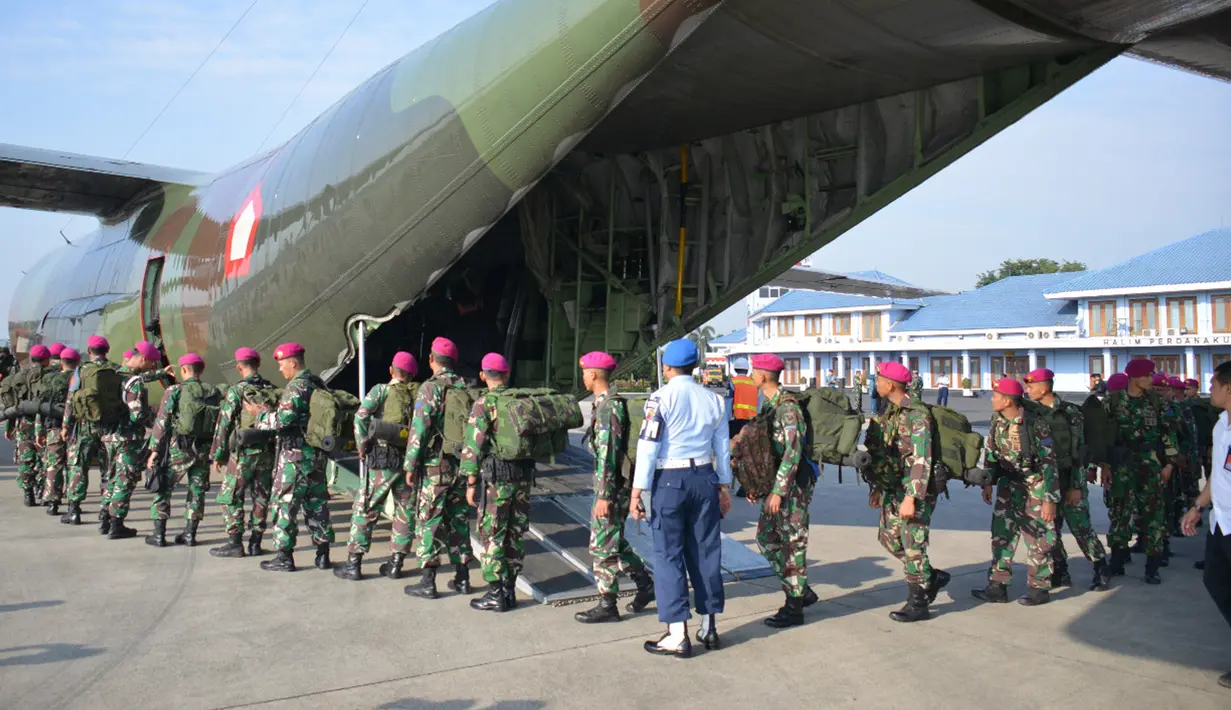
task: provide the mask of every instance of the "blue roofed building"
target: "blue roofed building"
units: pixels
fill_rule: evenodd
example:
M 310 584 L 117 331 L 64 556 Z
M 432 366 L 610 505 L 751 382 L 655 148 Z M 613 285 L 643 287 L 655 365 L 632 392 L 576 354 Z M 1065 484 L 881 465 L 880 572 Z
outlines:
M 896 299 L 796 290 L 761 301 L 739 343 L 733 333 L 720 346 L 727 357 L 773 351 L 786 360 L 785 382 L 792 385 L 823 384 L 831 377 L 850 386 L 858 371 L 867 372 L 878 362 L 893 358 L 918 371 L 929 389 L 948 381 L 953 389 L 969 378 L 972 390 L 988 389 L 1001 374 L 1019 377 L 1036 368 L 1053 369 L 1058 391 L 1086 392 L 1094 376 L 1120 371 L 1131 358 L 1150 357 L 1161 370 L 1178 377 L 1197 379 L 1208 392 L 1208 376 L 1217 364 L 1231 359 L 1231 228 L 1204 233 L 1097 271 L 1011 277 L 968 292 L 915 299 Z M 860 272 L 850 275 L 868 280 L 899 281 L 879 272 Z

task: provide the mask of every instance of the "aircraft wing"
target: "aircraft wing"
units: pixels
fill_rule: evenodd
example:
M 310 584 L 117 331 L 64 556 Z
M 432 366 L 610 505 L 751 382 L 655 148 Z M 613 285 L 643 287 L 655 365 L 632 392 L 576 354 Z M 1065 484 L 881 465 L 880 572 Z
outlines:
M 1130 52 L 1138 57 L 1202 75 L 1231 82 L 1231 10 L 1220 14 L 1153 35 L 1138 44 Z
M 774 279 L 765 285 L 797 289 L 803 289 L 874 297 L 908 299 L 937 295 L 944 292 L 908 285 L 858 278 L 838 273 L 820 271 L 801 267 L 794 267 Z
M 0 206 L 93 215 L 107 221 L 120 216 L 131 201 L 151 189 L 169 184 L 191 186 L 202 184 L 208 178 L 204 174 L 152 165 L 0 143 Z

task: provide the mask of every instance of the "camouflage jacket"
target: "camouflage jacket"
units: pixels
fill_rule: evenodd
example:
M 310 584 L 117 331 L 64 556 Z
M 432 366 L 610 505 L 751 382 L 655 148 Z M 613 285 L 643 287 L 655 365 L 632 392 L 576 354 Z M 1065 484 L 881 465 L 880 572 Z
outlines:
M 1108 415 L 1116 429 L 1116 443 L 1130 450 L 1140 462 L 1159 471 L 1165 463 L 1173 462 L 1178 452 L 1178 437 L 1179 421 L 1170 407 L 1156 395 L 1147 393 L 1139 397 L 1130 396 L 1127 392 L 1121 392 L 1118 397 L 1109 396 L 1104 402 Z
M 623 398 L 612 396 L 613 392 L 607 391 L 595 396 L 592 419 L 587 438 L 594 457 L 594 496 L 601 500 L 612 500 L 620 489 L 631 481 L 622 468 L 627 452 L 630 422 L 627 404 Z
M 444 404 L 446 389 L 452 386 L 463 386 L 465 381 L 450 370 L 443 370 L 426 381 L 419 388 L 410 425 L 403 469 L 408 472 L 416 471 L 419 466 L 439 466 L 441 459 L 441 439 L 444 421 Z
M 879 448 L 881 461 L 874 460 L 873 465 L 886 468 L 892 477 L 896 479 L 906 495 L 921 500 L 927 497 L 932 465 L 932 423 L 930 415 L 924 410 L 914 407 L 912 399 L 906 395 L 899 404 L 889 402 L 885 412 L 877 421 L 882 438 Z
M 278 405 L 274 410 L 263 414 L 257 418 L 256 428 L 284 433 L 293 433 L 302 435 L 306 432 L 310 415 L 310 403 L 312 394 L 319 385 L 319 380 L 306 368 L 291 378 L 283 389 Z
M 914 376 L 909 385 L 909 395 L 916 401 L 920 399 L 923 391 L 923 379 L 919 376 Z
M 374 416 L 379 416 L 382 412 L 389 385 L 388 383 L 376 383 L 363 398 L 360 406 L 356 412 L 353 423 L 355 440 L 359 443 L 366 441 L 371 421 Z
M 128 410 L 128 417 L 121 422 L 117 430 L 117 442 L 141 443 L 146 434 L 146 430 L 153 424 L 153 415 L 148 400 L 148 392 L 144 375 L 131 376 L 123 383 L 122 398 Z
M 795 398 L 780 388 L 773 396 L 768 398 L 763 405 L 760 414 L 768 417 L 771 448 L 774 459 L 778 464 L 771 495 L 786 496 L 795 481 L 799 466 L 803 463 L 803 435 L 804 417 L 799 405 Z
M 1177 438 L 1178 450 L 1192 460 L 1199 458 L 1200 451 L 1196 421 L 1192 408 L 1192 400 L 1185 399 L 1173 402 L 1172 407 L 1176 414 L 1177 421 L 1179 425 L 1179 434 Z
M 1084 415 L 1080 406 L 1071 402 L 1067 402 L 1056 396 L 1051 408 L 1062 410 L 1069 422 L 1070 434 L 1075 449 L 1079 452 L 1085 449 L 1086 444 Z M 1086 486 L 1086 478 L 1082 475 L 1074 475 L 1081 470 L 1082 464 L 1081 460 L 1073 460 L 1073 471 L 1058 471 L 1058 484 L 1062 490 L 1069 490 Z
M 239 424 L 243 408 L 243 398 L 249 388 L 273 388 L 272 384 L 257 372 L 244 378 L 233 387 L 228 388 L 226 395 L 220 406 L 211 449 L 209 456 L 213 462 L 224 463 L 228 460 L 231 436 Z
M 506 386 L 502 385 L 493 388 L 479 396 L 474 405 L 465 432 L 465 441 L 460 458 L 460 473 L 467 477 L 479 477 L 481 460 L 488 454 L 488 439 L 494 428 L 496 420 L 495 401 L 487 396 L 489 392 L 500 392 L 506 390 Z
M 1029 496 L 1049 502 L 1060 502 L 1059 482 L 1051 430 L 1047 423 L 1030 416 L 1023 410 L 1013 419 L 999 414 L 993 415 L 989 434 L 985 440 L 985 462 L 988 467 L 999 465 L 1001 470 L 1024 475 Z M 1033 440 L 1023 442 L 1023 438 L 1033 435 Z

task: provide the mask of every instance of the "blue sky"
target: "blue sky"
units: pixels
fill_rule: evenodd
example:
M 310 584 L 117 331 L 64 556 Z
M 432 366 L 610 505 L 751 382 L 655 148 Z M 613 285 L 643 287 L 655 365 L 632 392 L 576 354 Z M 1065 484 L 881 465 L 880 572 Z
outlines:
M 876 268 L 917 284 L 951 290 L 971 288 L 977 272 L 993 268 L 1005 258 L 1040 257 L 1081 260 L 1096 268 L 1231 221 L 1231 133 L 1225 129 L 1231 112 L 1231 86 L 1131 59 L 1120 58 L 817 253 L 816 267 L 845 272 Z M 52 3 L 11 3 L 0 18 L 0 78 L 0 141 L 109 157 L 122 157 L 164 104 L 248 6 L 252 0 L 98 2 L 63 0 Z M 350 89 L 388 63 L 488 5 L 491 0 L 370 0 L 325 65 L 276 130 L 273 125 L 364 0 L 261 1 L 127 157 L 132 160 L 207 171 L 221 170 L 255 153 L 273 128 L 267 147 L 285 140 Z M 58 245 L 67 216 L 0 209 L 0 313 L 5 313 L 22 271 Z M 720 333 L 743 325 L 742 305 L 717 320 Z M 70 238 L 90 232 L 93 220 L 77 216 L 64 229 Z

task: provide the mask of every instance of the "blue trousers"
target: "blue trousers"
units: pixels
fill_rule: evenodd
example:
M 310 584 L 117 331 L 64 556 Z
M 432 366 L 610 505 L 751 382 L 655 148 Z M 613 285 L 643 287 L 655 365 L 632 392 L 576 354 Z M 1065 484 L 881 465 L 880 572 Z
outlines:
M 722 613 L 724 606 L 724 593 L 721 570 L 720 513 L 717 476 L 712 465 L 677 469 L 664 469 L 657 471 L 651 492 L 651 525 L 654 543 L 654 581 L 659 620 L 664 623 L 684 622 L 691 617 L 688 601 L 688 584 L 691 579 L 695 597 L 695 607 L 700 614 Z
M 938 389 L 937 402 L 938 406 L 947 406 L 949 399 L 949 387 L 942 387 Z

